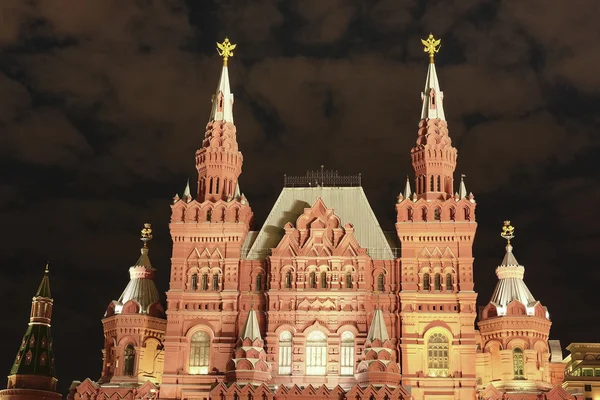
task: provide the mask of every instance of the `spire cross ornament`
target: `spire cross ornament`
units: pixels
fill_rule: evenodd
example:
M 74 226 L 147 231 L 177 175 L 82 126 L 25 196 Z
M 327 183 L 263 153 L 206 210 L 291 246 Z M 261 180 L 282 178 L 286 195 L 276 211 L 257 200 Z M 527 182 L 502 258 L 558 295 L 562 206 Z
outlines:
M 219 56 L 223 57 L 224 64 L 222 65 L 227 66 L 228 62 L 228 58 L 234 56 L 233 50 L 236 48 L 237 44 L 232 44 L 227 37 L 226 37 L 222 44 L 217 42 L 217 51 L 219 55 Z
M 45 273 L 48 273 L 49 271 L 49 261 L 47 261 L 45 268 Z
M 141 239 L 139 240 L 142 240 L 144 244 L 143 245 L 144 248 L 147 248 L 147 242 L 148 242 L 153 239 L 151 225 L 150 223 L 144 223 L 144 227 L 141 231 Z
M 510 221 L 506 220 L 508 221 L 504 221 L 504 226 L 503 224 L 502 230 L 501 237 L 507 240 L 507 241 L 510 246 L 510 240 L 515 237 L 514 236 L 514 227 L 512 226 L 511 225 Z
M 421 41 L 424 46 L 424 52 L 429 54 L 430 63 L 433 64 L 434 62 L 434 57 L 435 53 L 439 52 L 440 45 L 441 39 L 435 39 L 433 35 L 431 34 L 430 34 L 427 39 L 428 40 L 421 39 Z

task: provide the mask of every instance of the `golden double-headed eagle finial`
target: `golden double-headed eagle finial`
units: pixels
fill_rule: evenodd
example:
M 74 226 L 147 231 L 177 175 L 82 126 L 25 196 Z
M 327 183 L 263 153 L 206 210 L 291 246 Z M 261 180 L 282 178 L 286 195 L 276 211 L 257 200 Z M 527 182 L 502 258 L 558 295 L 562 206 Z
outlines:
M 507 220 L 508 221 L 504 221 L 504 224 L 502 228 L 501 237 L 502 237 L 507 240 L 510 245 L 510 241 L 514 236 L 514 228 L 511 224 L 511 222 Z
M 435 39 L 433 35 L 431 33 L 426 40 L 422 39 L 421 40 L 421 41 L 424 46 L 424 52 L 429 54 L 430 63 L 434 64 L 434 57 L 435 53 L 439 52 L 440 45 L 441 41 L 441 39 Z
M 228 60 L 229 57 L 233 57 L 234 55 L 233 50 L 236 48 L 237 44 L 232 44 L 226 36 L 222 44 L 217 42 L 217 51 L 219 55 L 219 56 L 223 57 L 224 65 L 225 66 L 227 66 Z
M 141 231 L 141 239 L 144 243 L 144 247 L 146 247 L 148 241 L 152 240 L 153 236 L 152 235 L 152 231 L 151 224 L 149 223 L 144 223 L 144 227 Z

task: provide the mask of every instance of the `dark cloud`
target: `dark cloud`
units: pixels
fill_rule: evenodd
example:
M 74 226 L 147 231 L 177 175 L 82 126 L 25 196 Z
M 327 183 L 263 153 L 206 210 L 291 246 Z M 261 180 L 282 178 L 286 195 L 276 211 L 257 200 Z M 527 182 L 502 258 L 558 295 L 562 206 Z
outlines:
M 72 379 L 97 378 L 102 340 L 100 318 L 106 305 L 127 283 L 127 267 L 137 258 L 137 226 L 148 219 L 157 228 L 151 256 L 159 270 L 159 286 L 166 291 L 169 277 L 169 200 L 190 176 L 194 182 L 194 152 L 202 140 L 220 65 L 213 43 L 227 35 L 239 45 L 230 67 L 236 100 L 234 113 L 245 167 L 240 182 L 260 222 L 276 198 L 284 173 L 299 174 L 324 164 L 345 173 L 362 173 L 364 186 L 383 227 L 393 230 L 394 200 L 410 168 L 409 152 L 415 141 L 427 60 L 419 39 L 432 32 L 443 39 L 437 63 L 452 140 L 459 150 L 459 171 L 467 174 L 468 189 L 477 195 L 479 228 L 475 249 L 477 289 L 484 304 L 495 283 L 494 270 L 504 251 L 497 231 L 503 219 L 511 218 L 517 227 L 516 255 L 527 268 L 526 279 L 533 293 L 549 308 L 554 320 L 553 334 L 564 341 L 591 340 L 598 331 L 579 335 L 570 327 L 598 315 L 589 296 L 598 277 L 593 267 L 599 232 L 595 207 L 600 174 L 594 160 L 599 147 L 600 81 L 594 69 L 600 59 L 592 47 L 600 35 L 597 23 L 582 10 L 589 8 L 589 1 L 572 1 L 560 7 L 548 7 L 544 1 L 310 1 L 155 1 L 141 2 L 56 0 L 35 1 L 4 0 L 0 5 L 0 216 L 6 236 L 0 258 L 3 268 L 0 284 L 5 301 L 19 302 L 0 352 L 11 355 L 16 349 L 26 321 L 28 303 L 46 259 L 54 260 L 53 278 L 57 286 L 57 342 L 71 334 L 75 315 L 81 324 L 77 345 L 90 350 L 89 361 L 74 368 L 67 349 L 58 355 L 61 384 L 66 388 Z M 574 311 L 563 305 L 564 283 L 583 305 Z M 581 265 L 582 280 L 568 272 Z M 8 371 L 11 356 L 3 364 Z

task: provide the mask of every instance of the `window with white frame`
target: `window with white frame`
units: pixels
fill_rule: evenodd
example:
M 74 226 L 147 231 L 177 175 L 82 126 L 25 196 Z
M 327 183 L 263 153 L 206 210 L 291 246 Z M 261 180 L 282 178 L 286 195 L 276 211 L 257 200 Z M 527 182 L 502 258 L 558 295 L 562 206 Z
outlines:
M 198 374 L 203 375 L 208 374 L 209 370 L 210 348 L 210 337 L 207 332 L 197 331 L 191 338 L 190 350 L 189 373 L 192 374 Z
M 306 343 L 306 375 L 326 375 L 327 355 L 327 337 L 322 331 L 313 331 L 308 335 Z
M 341 336 L 341 354 L 340 375 L 354 375 L 354 352 L 355 337 L 353 333 L 349 331 L 344 331 Z
M 279 336 L 279 375 L 287 375 L 291 374 L 292 368 L 292 335 L 290 331 L 282 331 Z

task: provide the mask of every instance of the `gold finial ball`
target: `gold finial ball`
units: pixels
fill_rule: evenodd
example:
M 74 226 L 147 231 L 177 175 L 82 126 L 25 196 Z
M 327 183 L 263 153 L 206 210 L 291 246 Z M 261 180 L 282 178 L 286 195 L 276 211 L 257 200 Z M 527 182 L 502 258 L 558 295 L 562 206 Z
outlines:
M 505 220 L 502 228 L 501 237 L 502 237 L 510 242 L 510 241 L 514 236 L 514 228 L 509 220 Z
M 434 61 L 434 57 L 435 53 L 439 52 L 440 45 L 441 41 L 441 39 L 435 39 L 433 35 L 431 33 L 426 40 L 422 39 L 421 40 L 421 41 L 424 46 L 424 52 L 429 54 L 430 62 L 431 63 L 435 62 Z
M 226 37 L 222 43 L 216 43 L 217 45 L 217 51 L 219 55 L 219 56 L 223 57 L 224 65 L 225 67 L 227 64 L 228 58 L 234 56 L 233 50 L 236 48 L 237 44 L 232 44 L 227 37 Z

